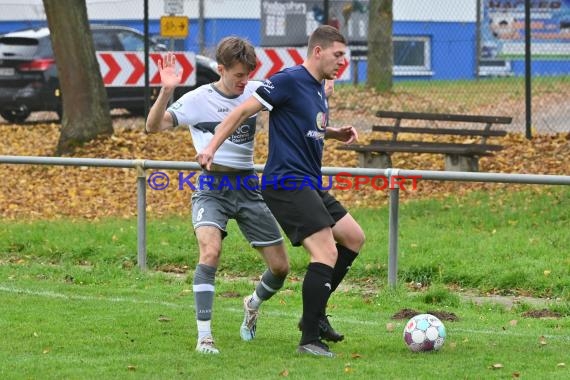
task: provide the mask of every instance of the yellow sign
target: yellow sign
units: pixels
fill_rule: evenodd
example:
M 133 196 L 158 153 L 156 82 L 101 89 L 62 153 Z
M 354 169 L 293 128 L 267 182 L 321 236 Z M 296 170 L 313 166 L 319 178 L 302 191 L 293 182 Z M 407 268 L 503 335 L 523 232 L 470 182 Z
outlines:
M 189 28 L 189 21 L 187 17 L 183 16 L 162 16 L 160 19 L 160 33 L 161 37 L 172 38 L 185 38 L 188 36 Z

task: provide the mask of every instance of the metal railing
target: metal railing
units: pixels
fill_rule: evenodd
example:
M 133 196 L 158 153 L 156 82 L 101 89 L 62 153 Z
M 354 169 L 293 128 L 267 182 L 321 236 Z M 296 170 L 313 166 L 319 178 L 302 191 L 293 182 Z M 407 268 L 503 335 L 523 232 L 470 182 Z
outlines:
M 201 170 L 200 164 L 192 162 L 144 160 L 79 158 L 44 157 L 32 156 L 0 156 L 0 164 L 17 164 L 63 166 L 80 166 L 126 168 L 137 169 L 137 260 L 139 268 L 143 270 L 147 269 L 146 235 L 146 169 L 183 170 Z M 354 176 L 374 177 L 379 176 L 403 178 L 418 178 L 422 180 L 472 182 L 507 183 L 543 185 L 570 185 L 570 176 L 530 174 L 498 173 L 409 170 L 393 168 L 382 169 L 356 168 L 322 167 L 323 176 L 336 175 L 342 173 L 348 173 Z M 397 281 L 398 257 L 398 225 L 399 203 L 399 187 L 396 181 L 393 187 L 389 189 L 389 232 L 388 251 L 389 255 L 388 276 L 388 285 L 395 288 Z M 263 171 L 264 165 L 254 165 L 255 171 L 259 173 Z

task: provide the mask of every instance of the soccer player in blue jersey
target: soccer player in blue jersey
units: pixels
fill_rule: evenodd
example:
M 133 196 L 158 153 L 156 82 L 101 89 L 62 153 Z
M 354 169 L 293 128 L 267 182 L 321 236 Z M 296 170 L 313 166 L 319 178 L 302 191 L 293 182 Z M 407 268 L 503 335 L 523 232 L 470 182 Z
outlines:
M 252 294 L 244 298 L 244 319 L 240 329 L 241 339 L 248 341 L 255 337 L 259 306 L 275 294 L 283 285 L 289 270 L 288 258 L 277 222 L 262 199 L 254 170 L 253 149 L 256 118 L 253 113 L 241 123 L 239 129 L 231 134 L 221 145 L 216 159 L 200 177 L 207 178 L 213 189 L 200 187 L 192 194 L 192 220 L 199 247 L 199 260 L 194 273 L 193 283 L 198 335 L 196 350 L 201 353 L 218 354 L 219 350 L 214 343 L 211 324 L 215 285 L 215 276 L 220 258 L 223 238 L 227 235 L 226 226 L 229 218 L 235 219 L 239 227 L 252 246 L 260 252 L 268 267 Z M 218 44 L 216 56 L 220 78 L 217 82 L 202 86 L 184 95 L 168 108 L 168 104 L 176 86 L 180 83 L 181 75 L 175 68 L 175 55 L 167 54 L 159 64 L 162 86 L 160 93 L 149 112 L 145 128 L 150 133 L 171 129 L 179 125 L 188 125 L 197 152 L 206 147 L 214 135 L 214 130 L 227 114 L 245 100 L 260 86 L 262 82 L 248 81 L 249 75 L 256 65 L 255 49 L 248 41 L 235 37 L 227 37 Z M 248 178 L 247 184 L 242 183 L 244 178 Z
M 286 69 L 272 76 L 247 100 L 231 112 L 218 127 L 214 137 L 206 148 L 198 153 L 197 160 L 205 168 L 209 168 L 219 146 L 247 118 L 265 108 L 270 111 L 269 124 L 269 153 L 262 180 L 262 194 L 267 204 L 294 246 L 302 246 L 310 253 L 310 262 L 302 285 L 303 313 L 299 326 L 303 332 L 297 352 L 330 358 L 334 355 L 322 340 L 339 341 L 344 337 L 332 328 L 326 314 L 326 306 L 331 293 L 338 287 L 364 244 L 365 236 L 360 226 L 338 201 L 328 192 L 320 190 L 322 155 L 325 138 L 334 138 L 349 144 L 357 139 L 357 132 L 351 125 L 335 128 L 328 126 L 328 107 L 324 84 L 326 79 L 334 79 L 345 62 L 346 41 L 343 35 L 333 27 L 324 25 L 317 28 L 309 37 L 307 57 L 303 64 Z

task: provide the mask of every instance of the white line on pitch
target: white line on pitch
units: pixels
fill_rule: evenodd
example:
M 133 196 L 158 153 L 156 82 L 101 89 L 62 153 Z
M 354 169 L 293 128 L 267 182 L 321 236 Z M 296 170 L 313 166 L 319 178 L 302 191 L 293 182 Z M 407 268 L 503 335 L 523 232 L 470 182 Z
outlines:
M 0 292 L 19 294 L 48 298 L 68 300 L 93 301 L 101 301 L 117 303 L 127 303 L 157 305 L 175 308 L 185 308 L 194 309 L 193 303 L 179 304 L 170 302 L 149 300 L 140 300 L 132 298 L 120 297 L 89 296 L 79 295 L 71 295 L 49 291 L 41 291 L 29 289 L 10 287 L 0 285 Z M 486 330 L 468 329 L 456 327 L 450 328 L 447 329 L 454 334 L 460 333 L 496 335 L 506 335 L 520 337 L 536 337 L 536 334 L 528 334 L 518 333 L 511 330 L 500 331 L 496 330 Z M 336 321 L 345 324 L 368 326 L 377 326 L 381 328 L 385 328 L 386 321 L 368 320 L 364 320 L 353 318 L 341 318 L 335 318 Z M 295 312 L 288 312 L 263 309 L 263 314 L 270 316 L 293 318 L 298 318 L 300 314 L 300 309 Z M 223 310 L 238 314 L 242 313 L 244 309 L 231 306 L 223 306 L 219 307 Z M 570 336 L 542 334 L 545 338 L 552 339 L 558 339 L 566 341 L 570 341 Z M 272 308 L 268 304 L 267 308 Z

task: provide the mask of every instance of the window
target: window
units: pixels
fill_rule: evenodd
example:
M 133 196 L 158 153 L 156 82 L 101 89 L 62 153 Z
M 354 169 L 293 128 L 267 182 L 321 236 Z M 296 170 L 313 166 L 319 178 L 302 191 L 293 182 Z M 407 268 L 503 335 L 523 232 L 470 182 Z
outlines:
M 408 36 L 410 37 L 394 36 L 393 41 L 394 71 L 394 75 L 431 75 L 431 58 L 430 54 L 431 48 L 430 39 L 426 37 Z
M 512 76 L 513 74 L 510 61 L 505 60 L 491 59 L 483 59 L 479 61 L 479 76 L 482 77 Z
M 117 33 L 117 36 L 123 46 L 125 51 L 144 51 L 144 40 L 143 36 L 138 35 L 134 33 L 127 31 L 121 31 Z
M 121 50 L 116 40 L 116 37 L 112 34 L 102 30 L 92 30 L 93 42 L 94 42 L 95 50 L 100 51 L 119 51 Z
M 10 57 L 27 58 L 32 57 L 38 55 L 37 53 L 39 44 L 39 40 L 35 38 L 17 37 L 4 37 L 0 39 L 0 59 L 6 57 Z

